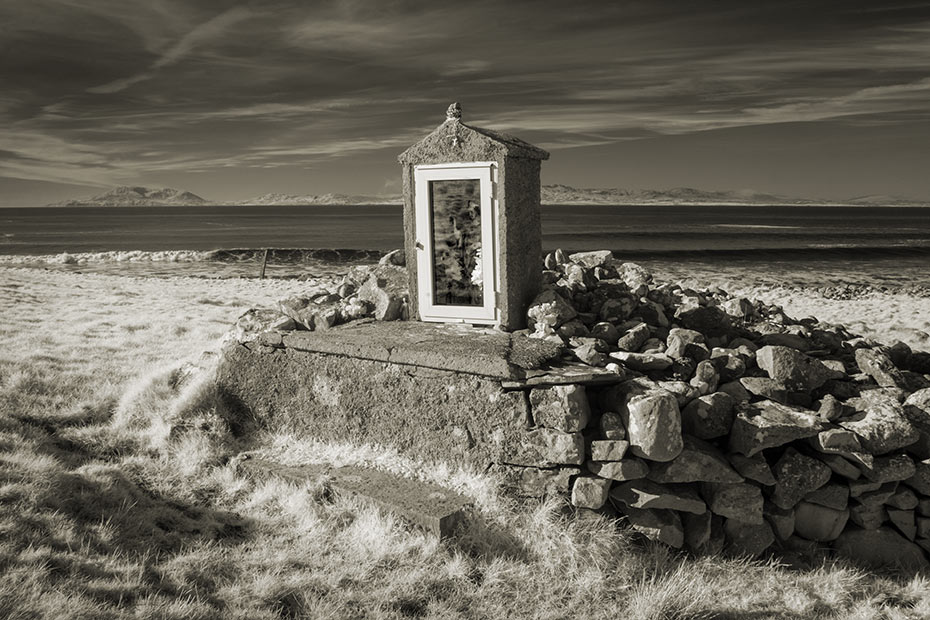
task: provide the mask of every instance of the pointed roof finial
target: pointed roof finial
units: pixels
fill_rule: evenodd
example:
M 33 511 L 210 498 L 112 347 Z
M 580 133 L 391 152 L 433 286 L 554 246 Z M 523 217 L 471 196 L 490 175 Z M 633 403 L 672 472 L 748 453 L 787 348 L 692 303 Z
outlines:
M 458 102 L 454 102 L 447 107 L 446 116 L 447 120 L 457 120 L 461 119 L 462 113 L 462 107 Z

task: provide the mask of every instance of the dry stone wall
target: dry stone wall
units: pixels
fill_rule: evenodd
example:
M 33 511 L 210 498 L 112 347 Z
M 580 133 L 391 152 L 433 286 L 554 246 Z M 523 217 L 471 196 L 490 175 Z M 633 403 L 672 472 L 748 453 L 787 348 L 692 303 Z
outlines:
M 530 328 L 511 337 L 547 341 L 563 351 L 560 366 L 574 368 L 577 379 L 528 373 L 508 378 L 483 378 L 481 399 L 457 398 L 450 413 L 441 397 L 429 395 L 430 411 L 415 408 L 416 390 L 431 385 L 439 395 L 445 382 L 462 380 L 449 374 L 430 382 L 371 361 L 342 386 L 356 416 L 374 401 L 379 417 L 391 414 L 391 391 L 399 387 L 417 416 L 407 424 L 428 429 L 405 447 L 410 453 L 474 461 L 496 468 L 515 492 L 523 495 L 564 494 L 576 508 L 616 515 L 645 536 L 698 554 L 726 552 L 757 555 L 773 548 L 828 547 L 866 563 L 927 567 L 930 550 L 930 355 L 897 343 L 887 347 L 813 318 L 793 319 L 777 306 L 728 295 L 722 290 L 694 290 L 656 281 L 638 265 L 616 262 L 608 251 L 564 255 L 559 251 L 545 257 L 544 288 L 526 312 Z M 322 292 L 299 311 L 287 308 L 291 328 L 320 330 L 354 319 L 352 308 L 362 307 L 366 316 L 384 320 L 403 318 L 402 263 L 395 254 L 374 270 L 348 277 L 337 292 Z M 239 367 L 247 369 L 255 354 L 278 355 L 288 384 L 316 371 L 298 354 L 254 334 L 239 333 Z M 383 391 L 352 398 L 366 374 L 388 377 Z M 343 371 L 324 355 L 315 361 L 336 386 Z M 330 421 L 305 424 L 338 433 L 339 407 L 333 407 Z M 273 417 L 275 405 L 259 384 L 249 388 Z M 232 370 L 230 387 L 248 383 L 249 372 Z M 451 434 L 434 423 L 438 414 L 461 430 Z M 363 435 L 392 439 L 348 418 Z M 464 437 L 461 449 L 448 446 L 452 435 Z M 449 449 L 422 449 L 432 441 Z M 327 308 L 336 308 L 334 320 L 325 319 Z M 297 415 L 301 408 L 290 402 L 287 407 Z
M 535 337 L 563 342 L 576 362 L 612 370 L 623 380 L 611 387 L 540 388 L 530 391 L 531 413 L 536 426 L 583 437 L 584 459 L 581 473 L 571 478 L 570 499 L 575 507 L 623 515 L 632 528 L 653 539 L 697 553 L 734 552 L 757 555 L 773 547 L 829 546 L 866 563 L 928 566 L 930 534 L 930 356 L 899 343 L 889 347 L 854 336 L 841 326 L 789 318 L 779 307 L 730 296 L 721 290 L 697 291 L 657 282 L 635 265 L 616 263 L 606 251 L 566 256 L 558 252 L 546 257 L 546 288 L 527 311 Z

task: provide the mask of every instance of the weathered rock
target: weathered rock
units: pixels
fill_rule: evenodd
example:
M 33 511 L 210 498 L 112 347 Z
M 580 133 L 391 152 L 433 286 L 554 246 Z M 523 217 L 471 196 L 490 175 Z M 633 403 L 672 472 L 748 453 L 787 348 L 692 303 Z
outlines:
M 721 384 L 718 388 L 718 391 L 726 393 L 732 397 L 735 403 L 746 402 L 751 400 L 751 394 L 744 387 L 739 380 Z
M 918 440 L 907 447 L 908 451 L 919 459 L 930 459 L 930 387 L 919 390 L 908 396 L 904 403 L 904 412 L 909 421 L 918 432 Z
M 864 479 L 853 481 L 848 483 L 851 497 L 858 498 L 867 493 L 878 490 L 882 487 L 882 483 L 874 482 Z M 890 497 L 894 490 L 892 490 L 888 497 Z M 879 503 L 884 503 L 884 499 Z
M 668 485 L 664 486 L 647 480 L 636 480 L 623 483 L 613 488 L 610 492 L 610 496 L 613 500 L 621 502 L 628 507 L 646 509 L 668 509 L 696 514 L 702 514 L 706 512 L 707 508 L 704 502 L 696 492 L 687 485 Z
M 743 478 L 733 469 L 720 451 L 710 444 L 690 436 L 684 436 L 682 450 L 676 458 L 668 462 L 651 464 L 648 476 L 650 480 L 661 483 L 706 482 L 716 482 L 733 483 L 742 482 Z
M 773 468 L 776 481 L 775 489 L 771 499 L 778 506 L 786 509 L 794 507 L 806 494 L 826 484 L 829 480 L 832 472 L 829 467 L 818 460 L 801 454 L 794 449 L 789 447 Z
M 827 394 L 822 398 L 818 407 L 818 416 L 823 420 L 827 422 L 834 422 L 843 416 L 845 412 L 845 408 L 837 398 L 831 394 Z
M 703 360 L 697 364 L 694 376 L 690 379 L 690 384 L 698 389 L 702 395 L 706 395 L 715 391 L 719 382 L 719 375 L 713 362 L 707 360 Z
M 669 332 L 666 342 L 666 354 L 672 358 L 676 358 L 690 357 L 699 361 L 709 357 L 709 352 L 704 344 L 704 335 L 697 331 L 687 329 L 673 328 Z
M 790 347 L 768 345 L 756 351 L 756 360 L 759 367 L 767 372 L 769 377 L 784 384 L 788 390 L 795 390 L 808 392 L 821 386 L 828 380 L 839 378 L 841 375 L 827 367 L 817 359 L 810 357 Z
M 658 381 L 658 386 L 674 395 L 680 407 L 684 407 L 693 400 L 701 395 L 698 389 L 683 381 L 669 380 L 671 381 Z
M 591 366 L 602 367 L 606 366 L 609 360 L 608 356 L 604 353 L 598 350 L 598 345 L 594 343 L 586 343 L 572 349 L 573 355 L 582 362 Z
M 620 337 L 620 333 L 616 326 L 608 322 L 598 322 L 591 327 L 590 334 L 593 337 L 601 339 L 611 345 L 616 345 Z
M 623 458 L 627 451 L 629 446 L 629 442 L 622 440 L 593 440 L 591 443 L 591 456 L 592 460 L 605 462 L 610 461 L 619 461 Z
M 574 506 L 583 508 L 596 509 L 600 508 L 606 503 L 611 484 L 611 480 L 592 476 L 580 476 L 575 479 L 572 489 L 571 501 Z
M 620 414 L 612 411 L 605 411 L 601 416 L 598 423 L 601 435 L 604 439 L 623 440 L 626 436 L 626 432 Z
M 541 292 L 531 303 L 527 311 L 528 327 L 537 331 L 544 331 L 546 327 L 551 330 L 555 330 L 561 325 L 577 316 L 577 312 L 572 305 L 551 288 Z
M 764 449 L 783 445 L 792 441 L 816 435 L 823 429 L 823 424 L 818 417 L 802 410 L 769 401 L 762 401 L 758 403 L 742 403 L 737 406 L 737 413 L 730 433 L 730 450 L 751 456 Z
M 766 501 L 763 508 L 763 515 L 766 520 L 771 526 L 775 535 L 779 540 L 784 541 L 788 540 L 794 533 L 795 527 L 795 511 L 792 509 L 782 509 L 770 502 Z
M 728 459 L 738 473 L 745 478 L 767 486 L 774 485 L 776 481 L 769 465 L 761 454 L 757 454 L 751 458 L 738 453 L 733 453 L 728 455 Z
M 915 493 L 909 488 L 905 486 L 899 486 L 896 490 L 893 496 L 889 498 L 886 502 L 888 506 L 902 510 L 913 510 L 918 507 L 919 501 Z
M 556 332 L 563 340 L 578 337 L 587 337 L 589 334 L 589 330 L 582 321 L 576 318 L 563 323 L 556 331 Z
M 586 464 L 588 470 L 598 476 L 612 480 L 622 481 L 633 480 L 643 478 L 649 473 L 649 466 L 643 461 L 634 457 L 627 457 L 626 459 L 615 462 L 602 462 L 588 461 Z
M 408 277 L 406 269 L 390 264 L 377 266 L 359 289 L 357 296 L 360 301 L 367 302 L 374 306 L 374 319 L 382 321 L 400 320 L 408 291 Z
M 630 450 L 633 454 L 653 461 L 666 462 L 672 460 L 681 453 L 683 447 L 681 429 L 681 420 L 677 402 L 673 396 L 663 390 L 657 390 L 641 395 L 632 395 L 620 413 L 627 431 L 630 444 Z
M 930 496 L 930 459 L 915 463 L 915 471 L 913 475 L 904 480 L 907 485 L 923 495 Z
M 637 264 L 629 262 L 625 262 L 618 264 L 614 261 L 613 265 L 617 271 L 618 275 L 631 290 L 636 290 L 642 287 L 649 287 L 653 281 L 653 276 L 645 269 Z
M 702 488 L 702 494 L 710 510 L 715 514 L 746 523 L 761 523 L 763 519 L 763 499 L 761 491 L 757 486 L 746 483 L 703 483 Z
M 531 467 L 504 465 L 498 465 L 495 469 L 501 473 L 505 486 L 517 495 L 526 497 L 563 496 L 571 490 L 570 480 L 581 471 L 576 467 L 562 467 L 547 469 Z
M 835 427 L 826 429 L 810 439 L 811 445 L 820 452 L 837 454 L 848 453 L 858 453 L 864 451 L 858 435 L 850 430 Z
M 569 255 L 568 259 L 573 262 L 588 268 L 591 268 L 608 265 L 612 259 L 612 254 L 610 250 L 599 250 L 595 251 L 590 251 L 574 253 Z
M 879 528 L 887 519 L 886 508 L 882 505 L 872 505 L 854 504 L 849 507 L 851 521 L 863 529 L 872 530 Z
M 840 455 L 836 454 L 821 454 L 816 457 L 826 464 L 834 473 L 851 480 L 856 480 L 862 475 L 859 469 Z
M 682 431 L 702 439 L 710 439 L 727 435 L 732 425 L 735 414 L 734 408 L 735 404 L 731 396 L 723 392 L 716 392 L 692 400 L 681 412 Z
M 850 399 L 845 403 L 856 409 L 856 413 L 838 421 L 841 426 L 856 433 L 861 438 L 864 449 L 873 454 L 882 454 L 911 445 L 919 439 L 919 433 L 905 416 L 902 405 L 890 397 L 873 398 L 862 397 Z
M 668 355 L 661 353 L 636 353 L 621 351 L 609 353 L 609 357 L 619 361 L 631 369 L 640 371 L 663 370 L 668 368 L 672 365 L 673 361 Z
M 904 380 L 900 372 L 887 355 L 876 349 L 858 348 L 855 352 L 855 359 L 860 370 L 864 373 L 872 377 L 880 386 L 887 387 L 905 387 Z
M 761 339 L 761 344 L 766 345 L 783 346 L 805 352 L 810 350 L 810 342 L 805 338 L 797 334 L 789 333 L 772 333 L 764 335 Z
M 871 530 L 848 528 L 839 536 L 834 545 L 837 553 L 865 565 L 878 568 L 893 567 L 901 567 L 912 570 L 926 568 L 930 565 L 921 548 L 886 526 Z
M 638 305 L 638 299 L 631 294 L 622 294 L 620 295 L 614 295 L 604 301 L 600 307 L 598 315 L 601 321 L 612 322 L 622 322 L 630 316 L 634 307 Z
M 650 336 L 650 328 L 644 323 L 640 323 L 629 329 L 617 340 L 616 345 L 621 351 L 634 352 L 638 352 L 642 346 Z
M 750 300 L 743 297 L 739 297 L 726 300 L 719 307 L 730 316 L 743 319 L 751 317 L 755 311 L 754 307 Z
M 767 377 L 742 377 L 739 381 L 740 385 L 748 392 L 759 397 L 783 404 L 789 404 L 789 393 L 786 387 L 780 381 Z
M 584 463 L 584 441 L 581 433 L 568 433 L 552 429 L 540 427 L 526 432 L 523 440 L 513 453 L 505 456 L 505 463 L 516 465 L 530 465 L 540 467 L 552 467 L 560 464 L 577 465 Z
M 837 510 L 844 510 L 848 507 L 849 492 L 849 488 L 846 484 L 829 483 L 809 493 L 804 497 L 804 501 Z
M 798 535 L 809 540 L 823 542 L 836 540 L 842 532 L 849 518 L 849 510 L 845 509 L 838 510 L 802 500 L 795 509 L 795 529 Z
M 894 455 L 875 457 L 872 459 L 871 466 L 859 465 L 865 477 L 874 482 L 883 483 L 908 479 L 915 474 L 916 470 L 913 460 L 908 456 L 904 454 L 898 454 Z
M 725 383 L 730 382 L 738 379 L 743 376 L 746 371 L 746 362 L 743 357 L 734 350 L 717 348 L 715 347 L 711 352 L 711 359 L 714 363 L 719 375 L 719 383 Z
M 768 523 L 763 520 L 761 523 L 748 523 L 732 519 L 726 519 L 724 528 L 728 541 L 727 552 L 733 555 L 755 557 L 760 555 L 773 544 L 775 540 L 774 534 Z
M 861 488 L 854 490 L 851 482 L 850 491 L 850 495 L 863 505 L 872 506 L 885 504 L 895 493 L 898 486 L 898 482 L 888 482 L 880 485 L 878 489 L 872 489 L 864 490 Z
M 670 510 L 657 510 L 639 509 L 625 506 L 621 504 L 618 508 L 627 518 L 631 528 L 650 539 L 662 542 L 671 547 L 678 549 L 682 547 L 684 542 L 684 533 L 681 521 L 677 513 Z
M 591 417 L 589 403 L 584 386 L 570 384 L 541 388 L 535 388 L 531 390 L 529 395 L 533 418 L 536 424 L 542 426 L 568 432 L 580 431 L 588 425 Z
M 731 320 L 727 313 L 719 308 L 712 306 L 699 306 L 676 313 L 676 318 L 683 327 L 697 331 L 711 337 L 727 335 L 732 329 Z
M 916 537 L 917 529 L 914 510 L 904 510 L 888 508 L 886 510 L 889 520 L 894 527 L 909 540 L 913 541 Z

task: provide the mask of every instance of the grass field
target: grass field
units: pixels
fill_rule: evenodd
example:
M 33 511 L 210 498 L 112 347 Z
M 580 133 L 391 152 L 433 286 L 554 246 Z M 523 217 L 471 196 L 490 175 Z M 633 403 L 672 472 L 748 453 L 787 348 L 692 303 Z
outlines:
M 412 463 L 376 446 L 326 445 L 258 432 L 235 436 L 236 421 L 217 402 L 209 375 L 223 334 L 242 311 L 302 288 L 297 282 L 129 278 L 0 268 L 0 618 L 450 618 L 930 618 L 930 578 L 919 575 L 877 575 L 844 564 L 810 558 L 792 561 L 693 558 L 632 540 L 625 530 L 600 517 L 572 518 L 557 501 L 520 505 L 501 495 L 494 478 L 435 464 Z M 230 459 L 245 449 L 300 454 L 318 461 L 358 462 L 422 475 L 456 488 L 476 500 L 465 529 L 456 539 L 440 542 L 357 500 L 333 494 L 320 479 L 300 485 L 242 477 Z

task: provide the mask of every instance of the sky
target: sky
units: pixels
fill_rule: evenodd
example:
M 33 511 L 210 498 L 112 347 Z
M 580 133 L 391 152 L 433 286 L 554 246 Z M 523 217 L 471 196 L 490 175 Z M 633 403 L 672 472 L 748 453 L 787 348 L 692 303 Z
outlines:
M 449 102 L 461 102 L 464 122 L 510 133 L 551 151 L 542 169 L 542 181 L 582 187 L 654 188 L 693 187 L 709 190 L 751 190 L 801 197 L 836 199 L 875 194 L 930 200 L 930 2 L 605 1 L 443 1 L 0 0 L 0 205 L 25 206 L 96 194 L 119 184 L 186 189 L 216 202 L 241 200 L 269 193 L 399 194 L 401 173 L 395 157 L 442 122 Z

